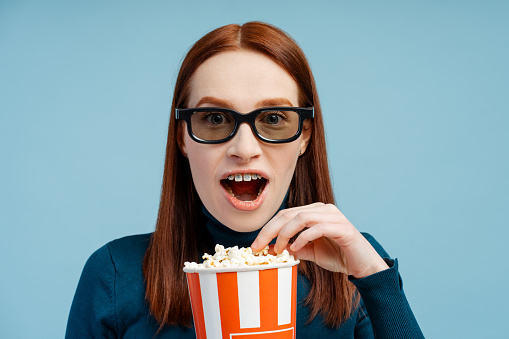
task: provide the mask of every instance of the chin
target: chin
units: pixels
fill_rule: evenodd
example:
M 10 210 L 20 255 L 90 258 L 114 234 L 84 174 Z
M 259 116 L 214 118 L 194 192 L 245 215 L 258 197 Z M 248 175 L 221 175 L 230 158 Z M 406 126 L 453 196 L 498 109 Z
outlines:
M 237 211 L 237 213 L 230 214 L 227 218 L 217 218 L 222 223 L 229 228 L 235 231 L 240 232 L 250 232 L 258 230 L 264 226 L 268 221 L 272 215 L 269 217 L 264 217 L 257 215 L 259 211 Z

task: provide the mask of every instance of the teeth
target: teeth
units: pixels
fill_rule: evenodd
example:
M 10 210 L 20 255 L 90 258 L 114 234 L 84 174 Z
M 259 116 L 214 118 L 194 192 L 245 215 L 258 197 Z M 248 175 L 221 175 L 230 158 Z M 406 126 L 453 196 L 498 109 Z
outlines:
M 225 188 L 228 193 L 233 197 L 234 197 L 234 195 L 232 191 L 231 187 L 230 187 L 227 185 L 225 185 Z
M 258 194 L 257 192 L 257 197 L 259 197 L 265 186 L 265 184 L 263 184 L 259 189 Z
M 234 180 L 238 182 L 239 181 L 248 181 L 262 179 L 262 177 L 260 174 L 252 173 L 247 173 L 245 174 L 232 174 L 227 177 L 228 180 L 232 181 Z

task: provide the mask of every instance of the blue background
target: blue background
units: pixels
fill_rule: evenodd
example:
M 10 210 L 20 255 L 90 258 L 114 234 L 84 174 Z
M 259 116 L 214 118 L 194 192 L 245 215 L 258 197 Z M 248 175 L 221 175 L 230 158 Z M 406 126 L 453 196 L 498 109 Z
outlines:
M 227 0 L 178 2 L 164 1 L 0 1 L 0 338 L 63 338 L 70 305 L 83 266 L 90 253 L 115 237 L 152 231 L 156 220 L 171 99 L 179 64 L 189 47 L 206 32 L 225 24 L 259 20 L 273 23 L 290 33 L 306 52 L 315 75 L 326 121 L 330 163 L 339 208 L 360 230 L 372 233 L 392 256 L 399 258 L 406 294 L 425 335 L 430 338 L 494 338 L 506 334 L 509 277 L 506 250 L 509 219 L 503 208 L 508 203 L 509 9 L 507 1 L 255 1 Z

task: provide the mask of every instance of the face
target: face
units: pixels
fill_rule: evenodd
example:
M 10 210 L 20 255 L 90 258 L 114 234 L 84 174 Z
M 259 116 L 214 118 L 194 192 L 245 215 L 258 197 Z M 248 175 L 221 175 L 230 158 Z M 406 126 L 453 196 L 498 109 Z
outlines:
M 293 142 L 281 144 L 271 144 L 263 142 L 256 137 L 248 124 L 242 123 L 233 139 L 221 144 L 203 144 L 195 142 L 190 137 L 184 124 L 181 148 L 189 160 L 194 185 L 202 201 L 209 212 L 223 224 L 236 231 L 247 232 L 261 228 L 278 210 L 287 192 L 300 153 L 305 151 L 310 137 L 311 129 L 305 129 L 299 138 Z M 248 113 L 258 108 L 273 106 L 298 106 L 298 88 L 296 83 L 285 70 L 269 58 L 259 53 L 246 51 L 223 52 L 208 59 L 196 70 L 190 84 L 190 95 L 188 107 L 221 107 L 233 109 L 242 113 Z

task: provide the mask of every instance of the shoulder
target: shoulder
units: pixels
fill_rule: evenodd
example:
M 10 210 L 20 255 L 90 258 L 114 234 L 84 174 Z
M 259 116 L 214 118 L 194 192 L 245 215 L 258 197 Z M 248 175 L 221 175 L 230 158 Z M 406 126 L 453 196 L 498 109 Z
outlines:
M 389 254 L 388 254 L 378 241 L 370 234 L 369 233 L 361 232 L 361 233 L 368 241 L 382 258 L 390 258 Z
M 117 239 L 109 242 L 105 246 L 110 254 L 112 261 L 116 264 L 122 264 L 126 262 L 131 263 L 138 261 L 141 257 L 142 260 L 149 245 L 152 233 L 148 233 L 146 234 L 141 234 L 128 236 Z
M 146 314 L 144 307 L 143 277 L 142 270 L 144 254 L 150 241 L 151 234 L 142 234 L 122 238 L 111 241 L 94 252 L 88 259 L 83 269 L 73 301 L 69 317 L 66 338 L 87 337 L 104 337 L 106 333 L 114 334 L 119 332 L 137 314 Z
M 151 239 L 151 233 L 128 236 L 111 241 L 100 248 L 92 254 L 86 264 L 82 274 L 83 285 L 87 286 L 91 295 L 102 289 L 108 297 L 110 312 L 114 313 L 118 322 L 118 326 L 122 327 L 126 319 L 132 319 L 134 314 L 143 313 L 144 302 L 143 271 L 143 260 Z
M 106 274 L 113 274 L 120 269 L 122 270 L 134 266 L 138 263 L 141 265 L 146 251 L 149 244 L 152 232 L 147 234 L 131 235 L 111 241 L 95 251 L 88 259 L 85 265 L 83 273 L 88 276 L 94 276 Z

